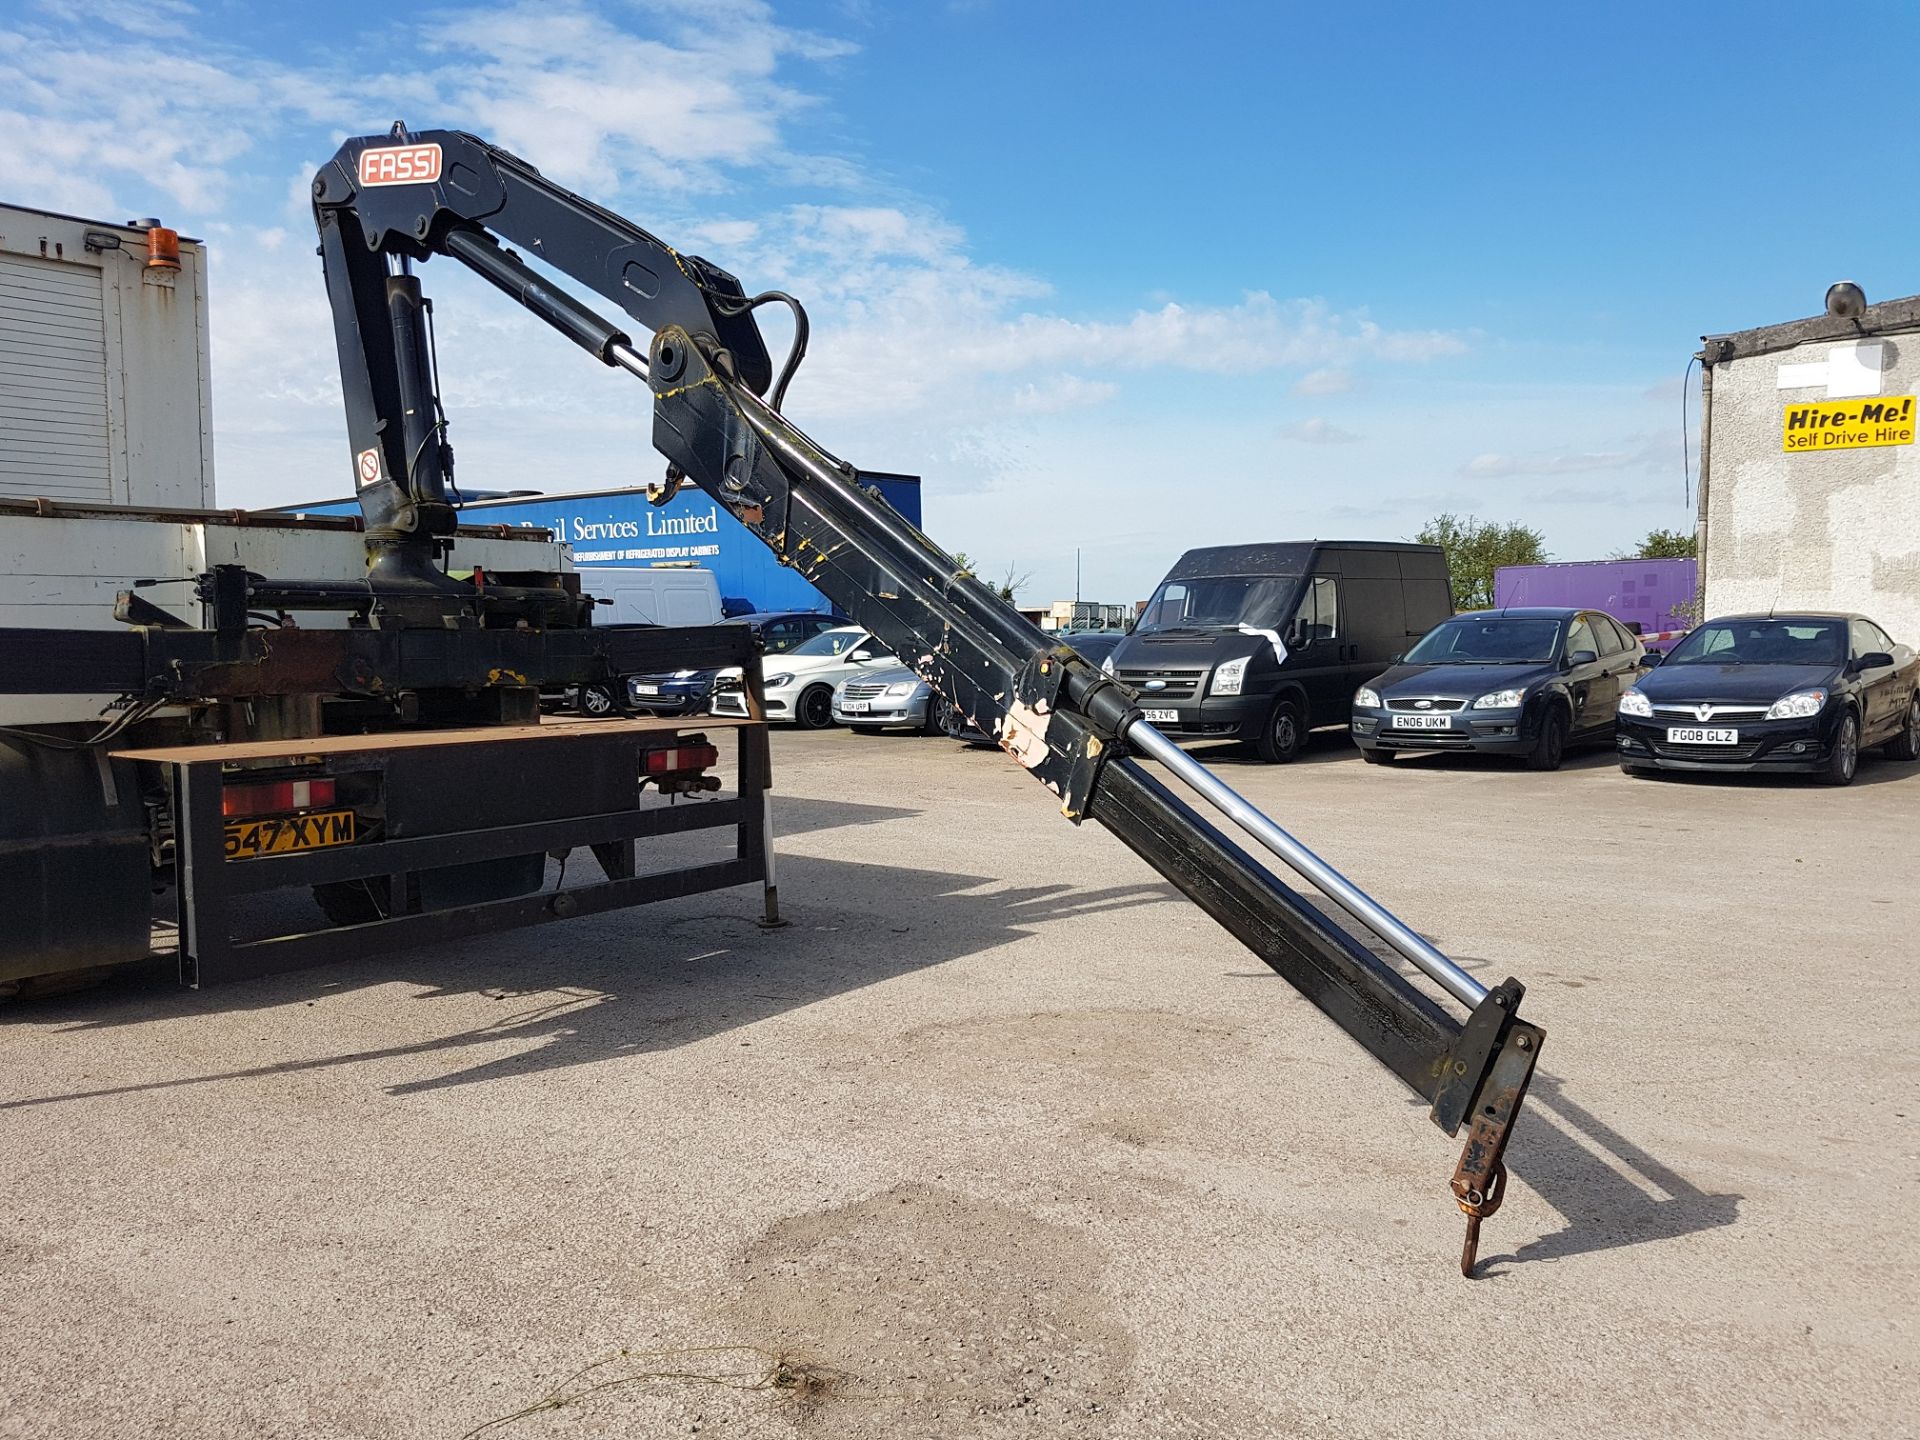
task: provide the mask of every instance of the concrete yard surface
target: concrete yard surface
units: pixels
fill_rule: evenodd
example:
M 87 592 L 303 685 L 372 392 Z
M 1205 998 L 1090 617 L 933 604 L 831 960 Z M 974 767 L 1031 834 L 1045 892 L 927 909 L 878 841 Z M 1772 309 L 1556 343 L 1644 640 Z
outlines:
M 735 891 L 191 994 L 151 975 L 0 1012 L 0 1437 L 636 1437 L 1893 1436 L 1920 1433 L 1920 1002 L 1914 979 L 1920 767 L 1869 761 L 1850 790 L 1779 780 L 1632 780 L 1599 753 L 1548 776 L 1453 755 L 1367 768 L 1337 734 L 1285 769 L 1201 750 L 1220 774 L 1485 981 L 1518 975 L 1548 1039 L 1477 1281 L 1456 1273 L 1462 1222 L 1446 1186 L 1457 1153 L 1409 1091 L 1094 823 L 1075 829 L 1005 756 L 936 739 L 832 732 L 775 736 L 781 893 L 790 928 L 758 929 L 758 891 Z

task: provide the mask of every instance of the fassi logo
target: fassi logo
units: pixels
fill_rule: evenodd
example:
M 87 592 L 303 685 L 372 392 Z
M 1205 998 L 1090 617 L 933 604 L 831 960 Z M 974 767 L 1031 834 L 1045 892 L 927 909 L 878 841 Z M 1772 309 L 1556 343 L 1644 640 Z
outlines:
M 360 152 L 358 164 L 359 184 L 367 186 L 436 182 L 441 176 L 442 152 L 438 144 L 429 143 L 405 146 L 370 148 Z

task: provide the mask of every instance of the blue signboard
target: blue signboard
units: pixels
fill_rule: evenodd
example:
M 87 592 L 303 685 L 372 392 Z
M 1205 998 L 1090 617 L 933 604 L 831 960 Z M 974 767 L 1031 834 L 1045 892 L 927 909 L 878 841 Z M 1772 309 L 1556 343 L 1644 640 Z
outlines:
M 641 489 L 468 501 L 459 511 L 463 525 L 513 525 L 547 529 L 572 546 L 575 565 L 584 570 L 600 566 L 695 565 L 713 572 L 730 614 L 749 610 L 831 610 L 831 603 L 794 569 L 780 565 L 766 546 L 704 492 L 689 484 L 666 505 L 652 506 Z M 917 527 L 921 522 L 919 477 L 862 472 L 861 483 L 875 487 L 895 510 Z M 351 500 L 285 508 L 302 513 L 353 513 L 357 503 Z

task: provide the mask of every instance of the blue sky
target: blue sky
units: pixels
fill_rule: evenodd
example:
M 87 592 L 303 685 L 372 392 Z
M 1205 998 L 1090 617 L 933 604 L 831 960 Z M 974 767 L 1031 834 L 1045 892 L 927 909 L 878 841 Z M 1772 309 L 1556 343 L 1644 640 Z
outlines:
M 1141 597 L 1181 547 L 1253 538 L 1406 537 L 1440 509 L 1535 524 L 1559 559 L 1601 556 L 1656 526 L 1684 528 L 1679 381 L 1699 335 L 1812 314 L 1831 279 L 1853 277 L 1876 299 L 1911 293 L 1917 207 L 1903 125 L 1918 24 L 1907 6 L 1630 5 L 1477 7 L 970 3 L 632 3 L 268 6 L 219 0 L 0 0 L 0 200 L 117 218 L 153 213 L 210 242 L 218 487 L 226 504 L 276 503 L 346 492 L 348 461 L 323 298 L 302 199 L 307 179 L 344 136 L 408 123 L 472 129 L 748 281 L 794 289 L 814 313 L 813 351 L 787 407 L 821 441 L 862 466 L 924 474 L 928 530 L 987 566 L 1032 573 L 1031 601 L 1069 594 L 1078 544 L 1090 599 Z M 446 265 L 429 265 L 463 484 L 568 489 L 642 483 L 654 473 L 642 396 Z

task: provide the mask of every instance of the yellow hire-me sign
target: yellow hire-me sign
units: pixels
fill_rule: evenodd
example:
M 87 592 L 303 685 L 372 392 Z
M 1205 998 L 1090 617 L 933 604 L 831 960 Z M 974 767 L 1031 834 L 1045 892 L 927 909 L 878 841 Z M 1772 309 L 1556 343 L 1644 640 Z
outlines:
M 1821 451 L 1914 444 L 1916 397 L 1910 395 L 1787 405 L 1783 416 L 1783 452 Z

